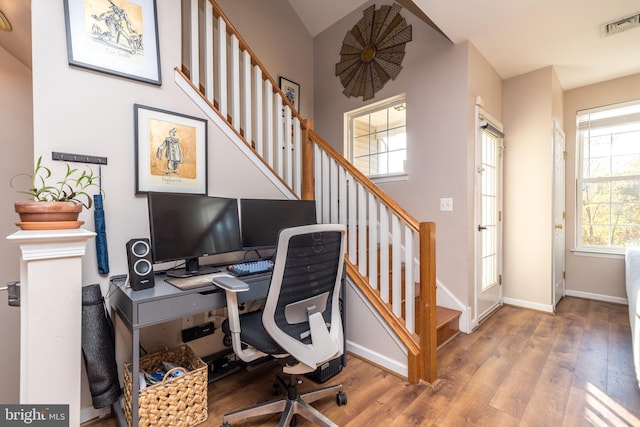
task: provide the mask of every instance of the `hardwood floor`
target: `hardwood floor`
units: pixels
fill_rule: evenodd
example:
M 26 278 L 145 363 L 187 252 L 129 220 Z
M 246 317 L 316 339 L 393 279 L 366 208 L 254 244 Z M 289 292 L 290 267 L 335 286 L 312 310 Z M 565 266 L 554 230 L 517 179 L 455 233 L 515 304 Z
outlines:
M 410 385 L 400 378 L 350 355 L 345 369 L 326 384 L 342 382 L 348 395 L 348 405 L 337 406 L 334 399 L 329 398 L 313 404 L 340 426 L 557 426 L 640 426 L 640 392 L 633 373 L 628 307 L 620 305 L 567 297 L 559 303 L 557 315 L 552 315 L 505 305 L 470 335 L 460 334 L 439 350 L 439 385 L 435 390 L 426 384 Z M 280 369 L 272 367 L 251 371 L 242 371 L 209 385 L 209 418 L 201 427 L 220 426 L 223 413 L 274 398 L 270 394 L 273 377 Z M 277 425 L 278 417 L 267 416 L 232 424 L 238 426 Z M 88 424 L 92 427 L 110 427 L 118 425 L 112 417 Z M 305 378 L 300 390 L 318 388 L 317 384 Z M 300 418 L 298 426 L 311 425 Z

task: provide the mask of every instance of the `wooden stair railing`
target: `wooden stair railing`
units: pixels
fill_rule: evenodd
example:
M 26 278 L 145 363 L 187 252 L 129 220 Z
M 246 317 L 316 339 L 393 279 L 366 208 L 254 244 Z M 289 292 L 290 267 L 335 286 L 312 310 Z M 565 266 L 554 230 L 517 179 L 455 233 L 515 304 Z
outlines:
M 408 380 L 415 383 L 421 380 L 433 383 L 437 380 L 436 350 L 437 346 L 435 294 L 435 223 L 419 222 L 407 212 L 313 131 L 311 122 L 302 118 L 286 98 L 266 69 L 213 0 L 189 0 L 183 22 L 184 51 L 182 68 L 176 68 L 177 79 L 184 80 L 196 95 L 210 108 L 266 168 L 298 198 L 316 200 L 319 222 L 339 222 L 347 225 L 349 232 L 346 268 L 348 276 L 408 349 Z

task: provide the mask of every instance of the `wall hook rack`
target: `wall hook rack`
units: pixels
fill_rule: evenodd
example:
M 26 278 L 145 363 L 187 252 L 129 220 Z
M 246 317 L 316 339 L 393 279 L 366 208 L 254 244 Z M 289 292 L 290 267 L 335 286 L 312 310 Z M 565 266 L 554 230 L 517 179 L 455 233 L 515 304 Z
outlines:
M 67 153 L 56 152 L 52 152 L 52 160 L 59 160 L 64 161 L 86 163 L 90 164 L 107 165 L 107 157 L 94 156 L 81 154 Z

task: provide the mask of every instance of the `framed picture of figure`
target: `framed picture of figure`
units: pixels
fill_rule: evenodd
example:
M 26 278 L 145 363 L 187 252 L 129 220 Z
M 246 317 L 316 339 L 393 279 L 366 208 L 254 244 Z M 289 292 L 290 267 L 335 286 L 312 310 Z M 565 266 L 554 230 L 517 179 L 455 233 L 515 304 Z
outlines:
M 134 104 L 135 150 L 136 180 L 136 193 L 161 192 L 207 194 L 207 120 L 182 114 L 142 105 Z
M 297 83 L 284 77 L 279 77 L 279 84 L 280 88 L 286 97 L 293 106 L 299 114 L 300 108 L 300 85 Z
M 69 65 L 145 82 L 161 86 L 161 73 L 157 23 L 156 0 L 64 0 L 68 59 Z

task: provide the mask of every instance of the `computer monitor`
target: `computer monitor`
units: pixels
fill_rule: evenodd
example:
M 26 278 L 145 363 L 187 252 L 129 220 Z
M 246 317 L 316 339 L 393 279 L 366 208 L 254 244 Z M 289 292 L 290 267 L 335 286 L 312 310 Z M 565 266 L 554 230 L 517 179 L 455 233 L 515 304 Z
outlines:
M 151 244 L 154 263 L 185 260 L 185 269 L 168 271 L 167 274 L 178 276 L 187 276 L 205 273 L 200 269 L 199 257 L 207 256 L 243 250 L 239 224 L 238 201 L 234 198 L 213 197 L 202 195 L 167 193 L 150 193 L 148 195 L 148 206 Z
M 278 234 L 280 229 L 303 225 L 316 224 L 316 205 L 314 200 L 288 200 L 266 199 L 240 199 L 242 245 L 245 250 L 251 250 L 275 248 L 277 244 Z

